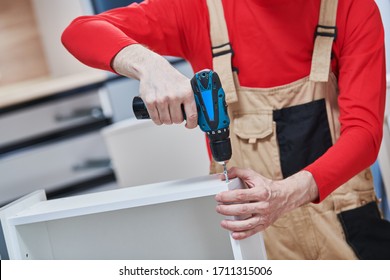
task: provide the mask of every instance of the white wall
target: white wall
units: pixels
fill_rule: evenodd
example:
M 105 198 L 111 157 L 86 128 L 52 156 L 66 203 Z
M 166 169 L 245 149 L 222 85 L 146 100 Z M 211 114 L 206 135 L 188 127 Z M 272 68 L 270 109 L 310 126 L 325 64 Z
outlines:
M 387 80 L 388 88 L 386 102 L 386 109 L 387 115 L 389 114 L 390 110 L 390 99 L 388 96 L 390 85 L 390 0 L 376 0 L 376 2 L 380 10 L 384 27 L 385 31 L 385 36 L 386 58 L 386 66 L 388 75 L 387 76 Z
M 390 196 L 390 177 L 388 171 L 390 164 L 390 145 L 387 125 L 385 122 L 384 132 L 384 136 L 381 147 L 378 157 L 378 164 L 373 164 L 373 169 L 375 188 L 378 197 L 382 198 L 381 207 L 385 218 L 390 220 L 390 210 L 389 206 Z M 390 100 L 389 96 L 390 84 L 390 0 L 375 0 L 380 10 L 385 31 L 386 62 L 387 73 L 387 86 L 386 109 L 386 115 L 388 116 L 390 112 Z M 375 178 L 375 174 L 377 174 L 378 178 Z
M 380 10 L 385 30 L 385 43 L 387 47 L 386 50 L 387 63 L 386 64 L 387 68 L 387 72 L 390 73 L 390 0 L 376 0 L 376 2 Z

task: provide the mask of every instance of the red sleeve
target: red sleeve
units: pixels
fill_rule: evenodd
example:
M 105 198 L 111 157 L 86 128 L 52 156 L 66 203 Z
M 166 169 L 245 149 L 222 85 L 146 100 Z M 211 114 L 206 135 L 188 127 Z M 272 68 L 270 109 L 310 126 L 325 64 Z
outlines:
M 340 28 L 341 32 L 346 32 L 338 37 L 339 42 L 335 42 L 339 67 L 338 71 L 339 91 L 338 99 L 340 111 L 341 134 L 339 140 L 321 157 L 305 169 L 312 173 L 319 188 L 320 201 L 327 197 L 331 192 L 362 170 L 370 166 L 376 159 L 381 144 L 386 87 L 386 76 L 384 46 L 384 35 L 382 23 L 378 9 L 373 1 L 356 1 L 360 6 L 352 4 L 349 10 L 349 16 L 346 23 L 339 21 L 338 25 L 346 24 L 345 28 Z
M 173 0 L 169 1 L 157 0 L 148 0 L 139 4 L 135 3 L 123 8 L 114 9 L 97 15 L 89 16 L 83 16 L 75 19 L 65 30 L 62 35 L 62 42 L 67 49 L 71 53 L 80 61 L 89 66 L 105 70 L 114 71 L 111 67 L 111 61 L 122 48 L 135 43 L 140 43 L 146 45 L 151 49 L 162 55 L 168 55 L 186 58 L 188 52 L 188 48 L 186 40 L 187 36 L 193 36 L 187 32 L 195 28 L 185 30 L 186 26 L 190 25 L 192 20 L 199 20 L 198 1 L 184 0 Z

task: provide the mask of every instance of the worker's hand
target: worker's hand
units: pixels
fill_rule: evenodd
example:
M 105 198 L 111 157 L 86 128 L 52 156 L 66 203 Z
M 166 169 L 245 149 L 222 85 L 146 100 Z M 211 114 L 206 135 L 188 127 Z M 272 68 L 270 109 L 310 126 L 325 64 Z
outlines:
M 230 220 L 226 219 L 221 222 L 221 226 L 226 229 L 232 231 L 232 237 L 238 240 L 246 238 L 258 232 L 262 231 L 272 224 L 282 215 L 300 206 L 318 199 L 318 190 L 315 182 L 310 172 L 306 171 L 302 171 L 288 178 L 278 181 L 273 181 L 264 177 L 252 170 L 248 169 L 241 169 L 232 167 L 228 173 L 230 179 L 238 177 L 247 185 L 248 189 L 239 189 L 222 192 L 216 195 L 216 199 L 219 204 L 215 209 L 219 213 L 228 216 L 239 216 L 244 218 L 241 220 Z
M 184 119 L 182 107 L 184 109 L 186 117 L 186 128 L 195 128 L 197 125 L 197 110 L 194 96 L 189 79 L 174 68 L 165 58 L 138 44 L 134 44 L 127 47 L 120 51 L 113 60 L 113 69 L 122 75 L 135 78 L 140 81 L 140 96 L 143 100 L 147 108 L 149 115 L 156 125 L 166 124 L 180 124 Z
M 140 78 L 140 96 L 144 101 L 151 118 L 157 125 L 165 124 L 169 125 L 174 123 L 177 124 L 182 123 L 184 119 L 182 107 L 184 109 L 186 116 L 187 128 L 195 128 L 197 125 L 197 111 L 194 96 L 189 79 L 179 72 L 164 59 L 160 60 L 158 65 L 154 65 Z

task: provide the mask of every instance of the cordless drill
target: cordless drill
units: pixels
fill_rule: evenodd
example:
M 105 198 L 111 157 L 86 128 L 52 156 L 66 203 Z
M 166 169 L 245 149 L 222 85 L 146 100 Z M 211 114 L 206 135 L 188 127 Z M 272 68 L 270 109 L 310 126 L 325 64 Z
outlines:
M 225 99 L 225 94 L 218 75 L 211 70 L 204 70 L 195 74 L 191 81 L 191 86 L 193 91 L 198 113 L 198 124 L 201 130 L 205 132 L 209 140 L 210 148 L 213 157 L 216 162 L 223 165 L 226 182 L 228 182 L 226 163 L 230 160 L 232 153 L 231 144 L 229 136 L 229 127 L 230 121 L 227 110 L 227 105 Z M 133 110 L 137 119 L 149 119 L 150 117 L 143 100 L 139 97 L 134 97 L 133 102 Z

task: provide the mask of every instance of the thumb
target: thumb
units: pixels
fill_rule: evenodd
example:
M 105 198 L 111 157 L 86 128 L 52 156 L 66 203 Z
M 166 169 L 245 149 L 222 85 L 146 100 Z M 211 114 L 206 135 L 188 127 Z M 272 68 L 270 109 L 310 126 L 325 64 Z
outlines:
M 249 169 L 243 169 L 235 167 L 233 167 L 228 170 L 228 175 L 229 179 L 235 178 L 238 177 L 244 181 L 245 181 L 251 178 L 253 172 Z
M 233 168 L 229 169 L 228 174 L 229 179 L 238 177 L 239 178 L 247 185 L 247 187 L 251 188 L 255 187 L 255 185 L 256 179 L 255 181 L 256 176 L 262 176 L 260 175 L 251 169 L 243 169 L 235 167 L 231 167 Z

